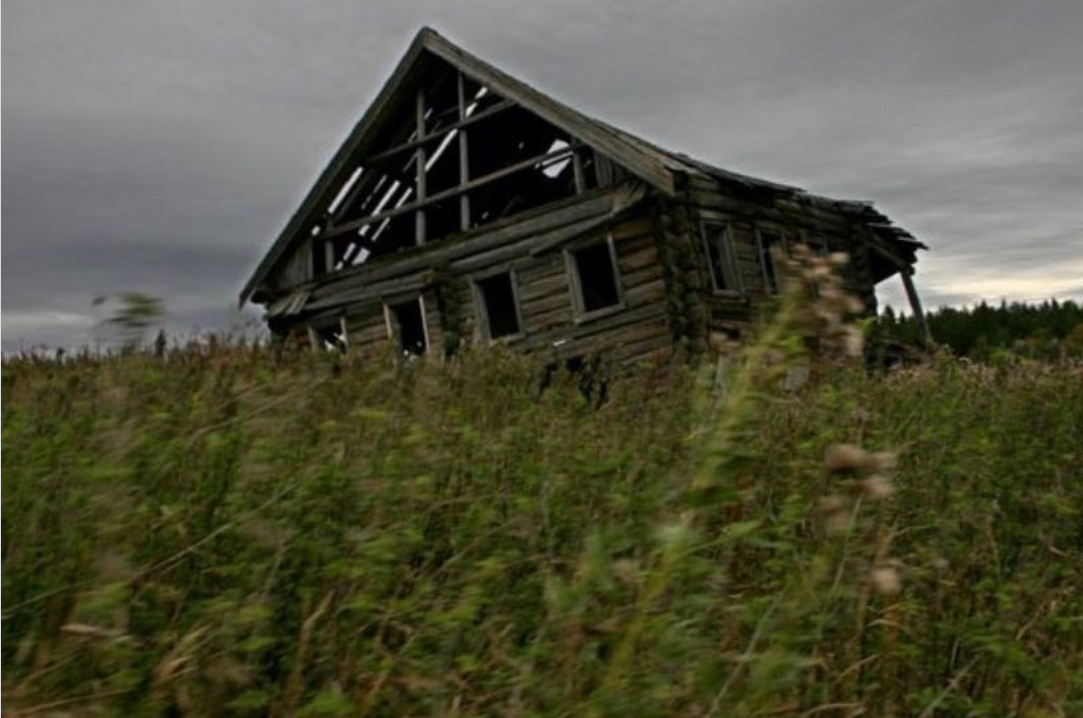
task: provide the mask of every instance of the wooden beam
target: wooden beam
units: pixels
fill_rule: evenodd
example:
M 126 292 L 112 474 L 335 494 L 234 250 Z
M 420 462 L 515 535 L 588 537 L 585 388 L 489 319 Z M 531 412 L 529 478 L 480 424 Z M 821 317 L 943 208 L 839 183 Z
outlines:
M 580 151 L 573 152 L 573 168 L 575 188 L 577 194 L 583 193 L 586 189 L 586 181 Z
M 459 161 L 459 185 L 463 186 L 469 183 L 469 154 L 468 131 L 465 125 L 461 124 L 458 137 Z M 460 123 L 465 123 L 468 118 L 464 75 L 461 71 L 457 71 L 458 95 L 458 102 Z M 460 196 L 460 229 L 464 231 L 470 228 L 470 197 L 465 193 Z
M 427 154 L 425 146 L 421 145 L 417 148 L 416 165 L 416 196 L 418 202 L 423 202 L 426 198 L 426 170 Z M 425 98 L 424 85 L 418 88 L 416 100 L 416 133 L 419 138 L 423 137 L 425 132 Z M 415 215 L 416 245 L 421 246 L 425 244 L 426 236 L 426 215 L 424 211 L 418 211 Z
M 900 274 L 909 303 L 919 330 L 920 339 L 924 345 L 928 346 L 933 343 L 933 338 L 918 295 L 912 279 L 913 271 L 912 267 L 907 266 L 900 269 Z
M 414 202 L 364 218 L 328 228 L 325 237 L 334 237 L 354 231 L 364 226 L 420 209 L 444 200 L 461 195 L 469 191 L 546 161 L 570 155 L 578 145 L 574 145 L 529 158 L 453 188 L 432 195 L 423 200 Z
M 502 100 L 486 109 L 475 113 L 469 117 L 462 119 L 435 132 L 430 135 L 420 135 L 409 141 L 369 156 L 362 161 L 367 164 L 377 163 L 399 154 L 433 142 L 454 130 L 465 128 L 479 121 L 517 105 L 511 100 Z

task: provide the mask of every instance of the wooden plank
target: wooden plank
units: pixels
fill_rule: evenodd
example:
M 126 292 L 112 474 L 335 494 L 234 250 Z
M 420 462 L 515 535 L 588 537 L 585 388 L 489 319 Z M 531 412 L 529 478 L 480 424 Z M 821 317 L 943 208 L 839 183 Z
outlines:
M 504 99 L 483 110 L 479 111 L 467 118 L 443 127 L 439 131 L 419 137 L 409 141 L 366 157 L 363 162 L 370 165 L 427 145 L 437 143 L 445 136 L 456 129 L 461 131 L 473 124 L 517 105 L 511 100 Z
M 546 278 L 532 281 L 528 283 L 524 281 L 520 285 L 520 301 L 524 302 L 530 302 L 550 295 L 555 292 L 567 291 L 569 285 L 567 276 L 562 270 L 560 273 Z
M 420 145 L 417 150 L 417 156 L 415 162 L 415 191 L 418 205 L 422 203 L 427 199 L 427 175 L 426 171 L 427 155 L 425 145 Z M 416 99 L 416 133 L 419 138 L 424 135 L 425 127 L 425 88 L 422 84 L 417 90 Z M 415 244 L 419 246 L 424 245 L 426 240 L 426 213 L 420 210 L 415 216 Z M 333 229 L 334 225 L 328 228 Z
M 540 233 L 554 230 L 589 217 L 608 212 L 612 202 L 613 190 L 600 190 L 595 193 L 569 198 L 563 205 L 551 206 L 478 229 L 476 233 L 454 238 L 447 242 L 386 256 L 362 265 L 319 277 L 305 286 L 345 286 L 372 282 L 445 264 L 453 259 L 466 256 Z
M 563 286 L 547 295 L 535 298 L 529 301 L 520 302 L 524 312 L 534 315 L 540 315 L 557 309 L 566 308 L 570 311 L 571 305 L 571 298 L 566 286 Z
M 458 138 L 459 162 L 459 183 L 463 185 L 469 183 L 469 157 L 468 130 L 462 124 Z M 458 70 L 456 74 L 457 86 L 457 98 L 460 122 L 465 123 L 469 118 L 467 114 L 467 106 L 465 94 L 465 80 L 462 72 Z M 467 193 L 460 196 L 460 230 L 465 231 L 470 228 L 470 198 Z
M 653 267 L 660 273 L 660 263 L 657 251 L 652 242 L 644 242 L 641 246 L 635 247 L 630 252 L 624 247 L 618 248 L 618 266 L 622 274 L 631 273 L 649 267 Z
M 666 285 L 664 279 L 660 277 L 653 280 L 642 283 L 634 287 L 627 288 L 625 292 L 626 302 L 629 309 L 656 304 L 664 304 L 666 297 Z
M 572 145 L 526 159 L 455 187 L 431 195 L 426 198 L 342 224 L 329 225 L 324 235 L 325 239 L 355 232 L 365 226 L 378 223 L 384 220 L 412 212 L 460 195 L 513 174 L 530 168 L 539 163 L 571 154 L 576 145 Z
M 476 81 L 517 102 L 543 119 L 563 129 L 577 139 L 583 141 L 617 161 L 669 196 L 675 193 L 674 175 L 660 155 L 626 139 L 611 130 L 558 102 L 449 42 L 434 32 L 425 41 L 426 48 L 456 67 Z
M 529 337 L 525 343 L 526 346 L 536 348 L 549 346 L 555 341 L 579 339 L 597 336 L 617 328 L 639 323 L 665 322 L 665 310 L 663 304 L 659 303 L 633 309 L 628 309 L 582 323 L 563 326 L 547 331 L 536 333 Z
M 319 287 L 314 293 L 312 297 L 305 306 L 305 312 L 318 311 L 325 308 L 367 300 L 397 294 L 419 291 L 433 283 L 435 277 L 429 272 L 424 272 L 406 277 L 399 277 L 376 283 L 353 287 L 349 289 L 332 292 L 321 292 Z

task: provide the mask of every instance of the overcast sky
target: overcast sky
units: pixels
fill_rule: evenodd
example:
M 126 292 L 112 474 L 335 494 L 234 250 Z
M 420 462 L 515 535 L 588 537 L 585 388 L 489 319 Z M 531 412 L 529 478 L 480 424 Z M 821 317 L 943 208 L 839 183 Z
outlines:
M 329 158 L 378 90 L 420 26 L 430 25 L 464 47 L 568 103 L 653 141 L 721 166 L 842 198 L 869 199 L 932 247 L 919 261 L 917 281 L 928 306 L 997 299 L 1083 298 L 1083 3 L 1079 0 L 777 0 L 476 2 L 203 0 L 167 3 L 126 0 L 7 0 L 3 3 L 2 330 L 4 347 L 86 343 L 97 318 L 91 299 L 108 292 L 143 291 L 164 298 L 173 329 L 226 328 L 243 319 L 233 308 L 241 286 Z M 901 305 L 897 279 L 882 284 L 881 299 Z

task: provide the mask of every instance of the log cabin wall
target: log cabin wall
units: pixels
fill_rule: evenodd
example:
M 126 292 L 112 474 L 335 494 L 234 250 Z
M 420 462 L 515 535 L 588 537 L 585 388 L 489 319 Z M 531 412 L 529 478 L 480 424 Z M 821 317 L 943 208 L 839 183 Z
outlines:
M 704 307 L 706 331 L 721 333 L 736 339 L 748 331 L 761 309 L 777 291 L 768 277 L 769 269 L 761 244 L 765 237 L 780 236 L 786 249 L 802 242 L 822 253 L 845 252 L 850 256 L 850 263 L 842 270 L 850 290 L 860 298 L 868 312 L 876 312 L 874 281 L 870 269 L 869 230 L 856 221 L 852 213 L 833 206 L 831 201 L 811 196 L 778 192 L 768 188 L 747 187 L 698 175 L 685 175 L 686 179 L 676 202 L 682 207 L 673 209 L 675 215 L 683 209 L 686 216 L 681 236 L 691 235 L 695 249 L 692 262 L 683 266 L 683 278 L 692 296 L 686 299 L 685 306 L 695 306 L 695 294 Z M 706 244 L 705 226 L 725 226 L 732 249 L 733 286 L 723 291 L 715 287 Z
M 398 338 L 387 309 L 421 297 L 430 354 L 449 355 L 465 344 L 504 343 L 510 348 L 563 360 L 599 356 L 622 366 L 666 358 L 673 353 L 675 331 L 664 262 L 660 255 L 667 245 L 659 235 L 659 197 L 630 180 L 617 187 L 597 190 L 446 241 L 393 255 L 352 270 L 301 282 L 295 274 L 290 286 L 277 285 L 282 293 L 305 291 L 305 313 L 278 320 L 275 329 L 281 335 L 308 336 L 309 330 L 344 329 L 348 350 L 369 354 L 383 351 Z M 578 249 L 611 245 L 619 291 L 619 304 L 586 314 L 577 305 L 572 254 Z M 490 341 L 483 330 L 482 306 L 475 283 L 503 272 L 512 276 L 520 330 L 513 335 Z

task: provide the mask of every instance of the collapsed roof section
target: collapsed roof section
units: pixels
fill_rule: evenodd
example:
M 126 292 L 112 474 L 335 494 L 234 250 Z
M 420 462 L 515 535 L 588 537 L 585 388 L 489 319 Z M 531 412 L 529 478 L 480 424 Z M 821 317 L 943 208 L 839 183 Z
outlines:
M 627 172 L 668 197 L 675 195 L 681 175 L 703 177 L 769 196 L 829 207 L 850 215 L 873 232 L 883 262 L 874 265 L 874 281 L 879 281 L 914 263 L 916 250 L 925 247 L 866 202 L 840 201 L 814 195 L 800 189 L 731 172 L 662 148 L 568 107 L 454 45 L 431 29 L 422 28 L 380 93 L 331 160 L 241 292 L 240 301 L 268 299 L 260 291 L 265 280 L 298 242 L 310 242 L 323 249 L 312 253 L 312 274 L 319 275 L 357 266 L 373 258 L 425 244 L 581 192 L 606 179 L 615 183 Z

